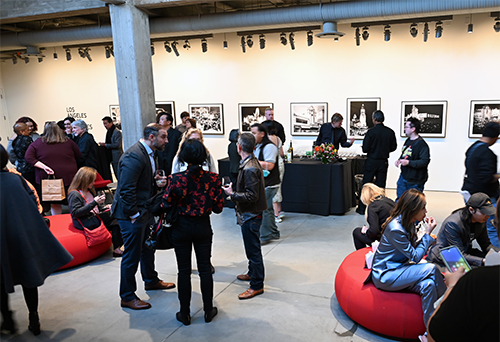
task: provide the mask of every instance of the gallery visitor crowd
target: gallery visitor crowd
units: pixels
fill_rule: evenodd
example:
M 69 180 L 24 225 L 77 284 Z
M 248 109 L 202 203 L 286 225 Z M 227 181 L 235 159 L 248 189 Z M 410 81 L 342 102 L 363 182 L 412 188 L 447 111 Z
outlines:
M 205 321 L 210 323 L 219 311 L 213 304 L 212 228 L 209 215 L 222 212 L 226 195 L 233 202 L 248 261 L 248 272 L 237 276 L 238 281 L 249 281 L 249 288 L 237 297 L 243 301 L 264 293 L 265 269 L 261 246 L 280 238 L 279 224 L 284 216 L 281 207 L 281 184 L 284 176 L 283 147 L 286 138 L 283 126 L 274 119 L 274 110 L 267 108 L 265 122 L 251 124 L 251 134 L 231 130 L 228 152 L 230 159 L 230 177 L 223 178 L 219 175 L 212 155 L 204 143 L 202 132 L 186 111 L 181 114 L 182 123 L 174 128 L 171 113 L 158 111 L 155 122 L 144 127 L 142 138 L 124 153 L 121 132 L 108 115 L 101 120 L 107 131 L 104 142 L 97 143 L 84 121 L 68 117 L 58 122 L 45 122 L 41 136 L 35 121 L 28 117 L 19 118 L 13 127 L 14 133 L 7 146 L 1 150 L 2 236 L 2 249 L 8 242 L 16 221 L 4 196 L 7 191 L 15 191 L 30 210 L 23 220 L 34 220 L 27 229 L 39 231 L 40 238 L 55 246 L 37 279 L 29 282 L 23 274 L 37 272 L 37 266 L 25 260 L 19 261 L 3 258 L 1 263 L 2 329 L 15 334 L 17 328 L 8 304 L 8 294 L 14 291 L 13 285 L 22 284 L 29 312 L 30 329 L 35 335 L 40 333 L 37 288 L 49 274 L 69 261 L 69 255 L 49 232 L 39 212 L 62 213 L 62 205 L 68 205 L 75 229 L 94 229 L 102 223 L 111 231 L 114 257 L 121 257 L 120 284 L 121 307 L 137 310 L 149 309 L 152 305 L 137 297 L 136 273 L 139 266 L 146 291 L 175 289 L 176 284 L 161 280 L 154 266 L 154 251 L 144 245 L 149 226 L 158 224 L 158 218 L 147 207 L 147 201 L 161 195 L 162 220 L 168 216 L 178 269 L 177 285 L 180 308 L 175 317 L 186 326 L 190 324 L 191 276 L 191 256 L 194 248 L 199 273 Z M 358 213 L 367 212 L 367 225 L 353 230 L 354 248 L 360 249 L 379 241 L 369 279 L 377 288 L 389 291 L 407 290 L 421 295 L 424 321 L 430 335 L 421 335 L 421 339 L 442 341 L 447 318 L 440 311 L 458 309 L 452 302 L 461 299 L 455 294 L 478 286 L 478 280 L 498 273 L 498 267 L 486 267 L 484 271 L 473 270 L 464 277 L 462 268 L 452 276 L 442 275 L 443 265 L 439 250 L 449 246 L 457 246 L 473 268 L 481 268 L 489 251 L 499 252 L 498 224 L 491 221 L 500 195 L 497 168 L 497 158 L 490 148 L 500 136 L 500 125 L 493 121 L 486 125 L 481 138 L 466 151 L 466 173 L 462 188 L 466 205 L 456 210 L 443 222 L 437 236 L 432 233 L 437 226 L 435 219 L 427 216 L 424 186 L 428 178 L 429 146 L 419 134 L 421 126 L 419 119 L 409 117 L 403 126 L 407 138 L 394 165 L 402 170 L 397 183 L 397 196 L 394 201 L 385 195 L 389 154 L 398 148 L 394 131 L 384 124 L 384 113 L 378 109 L 372 115 L 374 127 L 367 131 L 362 147 L 367 156 Z M 98 145 L 106 149 L 107 167 L 112 166 L 118 184 L 112 204 L 104 208 L 105 196 L 97 194 L 93 186 L 102 167 L 98 161 Z M 337 112 L 321 129 L 316 142 L 348 147 L 352 144 L 342 127 L 343 116 Z M 41 182 L 51 175 L 62 180 L 68 197 L 61 201 L 41 201 L 41 212 L 36 205 L 43 193 Z M 498 320 L 498 310 L 475 318 L 490 322 L 492 316 Z M 6 171 L 7 159 L 16 167 L 21 176 Z M 462 312 L 459 319 L 465 320 L 471 312 Z M 440 300 L 440 305 L 435 313 L 434 303 Z M 35 193 L 28 187 L 28 183 L 34 184 Z M 482 334 L 494 334 L 491 328 Z M 481 249 L 472 247 L 475 240 Z M 426 255 L 427 263 L 420 263 Z

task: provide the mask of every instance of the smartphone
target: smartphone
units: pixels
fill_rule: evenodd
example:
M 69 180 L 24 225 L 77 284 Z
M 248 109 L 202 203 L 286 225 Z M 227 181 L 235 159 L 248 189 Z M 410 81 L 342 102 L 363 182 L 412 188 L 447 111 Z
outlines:
M 455 246 L 452 246 L 441 249 L 440 252 L 441 256 L 448 270 L 453 273 L 461 266 L 464 267 L 466 273 L 472 269 L 468 263 L 459 249 Z

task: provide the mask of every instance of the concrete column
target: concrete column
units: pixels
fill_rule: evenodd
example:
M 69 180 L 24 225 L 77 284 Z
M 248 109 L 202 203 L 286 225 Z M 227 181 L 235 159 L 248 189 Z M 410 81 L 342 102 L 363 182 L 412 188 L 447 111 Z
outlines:
M 110 11 L 118 91 L 121 121 L 122 125 L 124 148 L 127 149 L 141 138 L 144 127 L 148 124 L 155 121 L 155 101 L 150 42 L 149 16 L 135 7 L 133 0 L 128 0 L 122 5 L 109 5 Z

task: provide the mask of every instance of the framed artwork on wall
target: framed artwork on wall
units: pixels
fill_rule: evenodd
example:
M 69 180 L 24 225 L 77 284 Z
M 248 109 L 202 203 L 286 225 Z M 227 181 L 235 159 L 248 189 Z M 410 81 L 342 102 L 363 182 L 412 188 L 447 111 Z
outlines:
M 306 103 L 290 103 L 290 111 L 291 133 L 292 135 L 303 136 L 317 136 L 321 126 L 325 121 L 328 115 L 327 106 L 328 106 L 326 102 L 308 102 Z
M 172 126 L 175 127 L 176 125 L 175 106 L 174 101 L 159 101 L 161 102 L 156 102 L 155 105 L 156 115 L 157 115 L 163 112 L 169 113 L 172 115 L 173 119 Z
M 471 102 L 469 120 L 469 138 L 481 138 L 483 130 L 485 125 L 491 121 L 498 121 L 500 118 L 500 100 L 483 100 L 479 101 L 473 100 Z
M 239 110 L 239 114 L 240 132 L 249 132 L 251 131 L 250 127 L 255 123 L 261 123 L 266 120 L 265 115 L 265 108 L 273 108 L 273 103 L 240 103 L 238 106 Z
M 444 138 L 446 134 L 447 101 L 402 101 L 401 124 L 400 132 L 401 137 L 405 137 L 404 128 L 405 123 L 408 118 L 414 117 L 420 120 L 421 124 L 421 132 L 419 133 L 422 137 L 439 138 Z
M 348 137 L 354 137 L 355 139 L 362 140 L 366 134 L 369 128 L 374 126 L 372 119 L 372 113 L 381 108 L 381 98 L 373 97 L 375 98 L 347 98 L 347 130 L 346 132 Z
M 189 104 L 188 106 L 191 119 L 192 117 L 196 122 L 198 128 L 205 134 L 214 134 L 223 135 L 224 133 L 223 108 L 223 104 L 219 103 L 220 104 Z
M 112 119 L 113 120 L 113 124 L 119 129 L 121 130 L 121 123 L 120 110 L 119 105 L 110 105 L 109 108 L 109 115 Z

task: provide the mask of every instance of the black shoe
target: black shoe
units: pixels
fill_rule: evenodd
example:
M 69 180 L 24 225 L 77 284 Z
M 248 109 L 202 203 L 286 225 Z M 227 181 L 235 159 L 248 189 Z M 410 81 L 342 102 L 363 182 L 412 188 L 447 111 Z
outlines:
M 213 307 L 209 312 L 205 312 L 204 319 L 205 317 L 205 322 L 209 323 L 210 322 L 211 322 L 213 318 L 217 315 L 218 311 L 217 307 Z
M 12 311 L 8 311 L 8 314 L 4 316 L 4 319 L 1 325 L 1 326 L 0 330 L 4 331 L 8 331 L 11 334 L 15 334 L 17 331 L 17 327 L 13 319 L 13 313 Z
M 191 324 L 191 319 L 190 315 L 188 315 L 184 317 L 181 313 L 182 312 L 177 312 L 176 315 L 176 319 L 180 322 L 187 326 Z
M 40 323 L 38 313 L 39 312 L 29 313 L 29 324 L 28 329 L 36 336 L 40 334 L 41 332 L 40 327 Z

